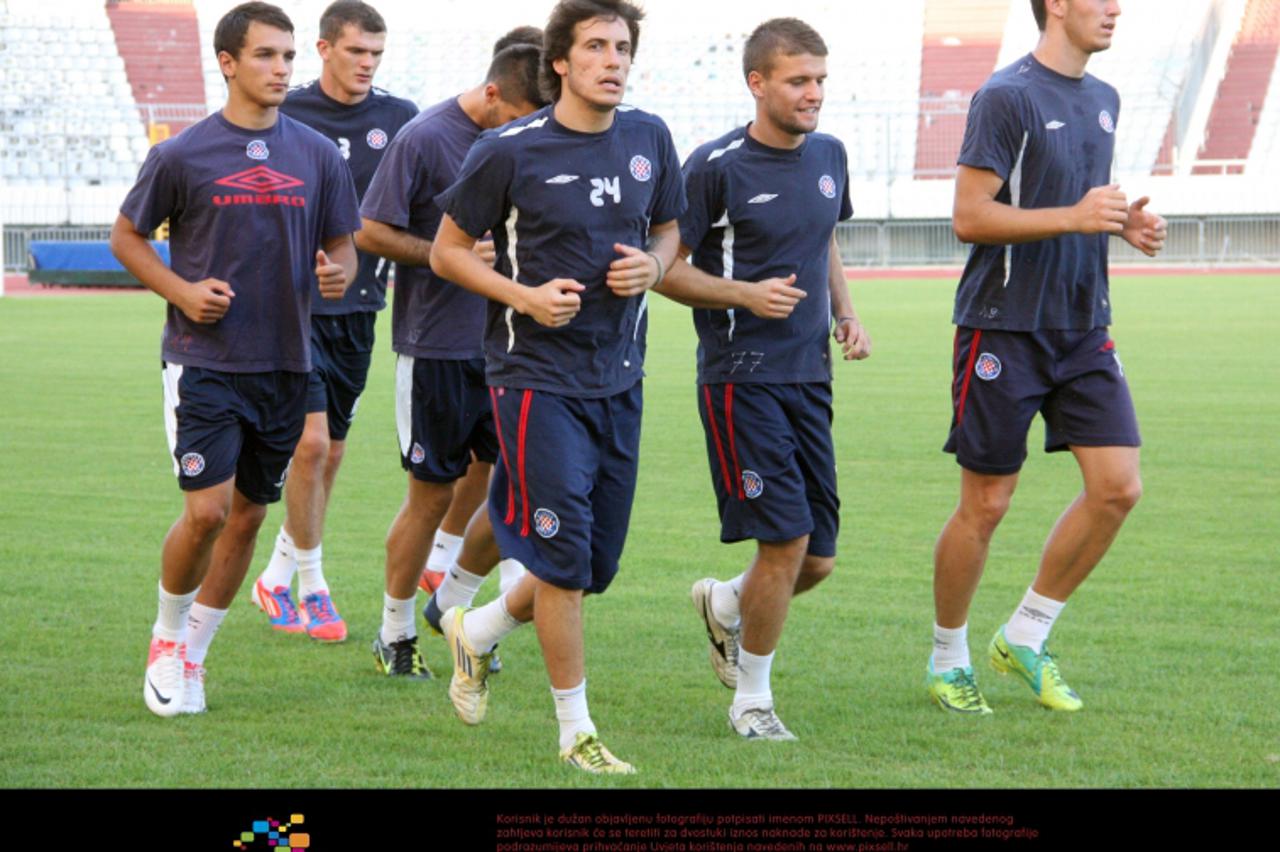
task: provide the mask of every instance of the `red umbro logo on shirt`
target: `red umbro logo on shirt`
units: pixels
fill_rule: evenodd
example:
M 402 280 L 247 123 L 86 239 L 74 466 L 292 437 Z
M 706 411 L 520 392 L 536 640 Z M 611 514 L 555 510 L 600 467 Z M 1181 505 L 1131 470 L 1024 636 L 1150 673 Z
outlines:
M 304 207 L 306 203 L 305 196 L 283 195 L 276 194 L 282 190 L 305 186 L 304 181 L 282 173 L 265 166 L 261 165 L 216 180 L 217 185 L 252 191 L 253 195 L 213 195 L 213 203 L 218 206 L 225 206 L 245 204 L 271 204 Z

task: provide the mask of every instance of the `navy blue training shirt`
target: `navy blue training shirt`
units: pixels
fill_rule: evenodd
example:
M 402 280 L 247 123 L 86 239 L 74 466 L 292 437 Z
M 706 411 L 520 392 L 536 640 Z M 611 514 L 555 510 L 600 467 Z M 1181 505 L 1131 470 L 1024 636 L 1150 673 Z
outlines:
M 404 128 L 392 143 L 362 203 L 362 217 L 398 227 L 421 239 L 434 240 L 443 215 L 434 198 L 454 183 L 467 152 L 482 131 L 463 110 L 454 97 L 424 110 Z M 392 298 L 393 351 L 410 357 L 450 360 L 481 359 L 486 299 L 435 275 L 429 266 L 399 265 Z
M 1120 96 L 1113 87 L 1088 74 L 1080 79 L 1059 75 L 1029 55 L 995 73 L 973 97 L 958 164 L 994 172 L 1005 181 L 995 201 L 1022 208 L 1070 207 L 1078 202 L 1090 189 L 1110 183 Z M 953 321 L 961 326 L 1018 331 L 1053 330 L 1086 330 L 1111 324 L 1108 270 L 1108 234 L 1068 234 L 1013 246 L 974 245 L 958 286 Z
M 563 328 L 548 328 L 500 303 L 489 302 L 484 345 L 487 379 L 491 386 L 527 388 L 583 398 L 612 396 L 631 387 L 642 377 L 644 296 L 619 298 L 604 283 L 609 266 L 618 256 L 613 243 L 644 248 L 651 223 L 661 224 L 677 219 L 686 209 L 684 186 L 671 134 L 660 118 L 633 108 L 620 106 L 608 131 L 586 134 L 559 125 L 550 106 L 509 124 L 482 134 L 467 156 L 457 182 L 436 200 L 463 230 L 475 238 L 493 230 L 500 270 L 522 284 L 535 287 L 555 278 L 571 278 L 584 285 L 581 311 Z
M 351 169 L 358 197 L 363 198 L 377 168 L 391 141 L 399 131 L 419 111 L 413 102 L 393 96 L 383 90 L 375 88 L 358 104 L 345 104 L 326 96 L 317 80 L 290 91 L 280 110 L 332 140 Z M 377 311 L 385 307 L 385 295 L 390 264 L 376 255 L 360 252 L 358 274 L 342 300 L 323 300 L 317 289 L 313 294 L 313 314 L 330 315 Z
M 771 148 L 750 137 L 744 126 L 698 148 L 685 163 L 684 172 L 690 208 L 680 220 L 681 240 L 692 249 L 691 263 L 708 274 L 750 282 L 796 274 L 795 286 L 808 294 L 786 319 L 761 319 L 745 310 L 693 310 L 698 338 L 698 383 L 751 382 L 785 383 L 824 382 L 831 380 L 829 333 L 831 327 L 829 253 L 831 237 L 836 223 L 853 215 L 848 192 L 847 156 L 843 145 L 834 137 L 813 132 L 794 150 Z
M 310 314 L 316 252 L 331 238 L 353 233 L 361 228 L 353 180 L 336 147 L 321 135 L 284 114 L 267 130 L 250 130 L 233 125 L 217 112 L 151 149 L 120 211 L 140 233 L 149 233 L 169 218 L 172 271 L 191 283 L 214 277 L 229 283 L 235 295 L 226 314 L 214 324 L 197 324 L 169 303 L 161 356 L 166 362 L 230 372 L 310 371 Z

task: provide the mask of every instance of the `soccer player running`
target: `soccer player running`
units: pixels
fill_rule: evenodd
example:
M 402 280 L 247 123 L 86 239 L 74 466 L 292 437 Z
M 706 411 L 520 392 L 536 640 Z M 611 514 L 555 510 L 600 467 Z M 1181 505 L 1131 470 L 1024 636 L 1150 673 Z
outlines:
M 967 618 L 995 530 L 1008 509 L 1026 453 L 1026 433 L 1037 410 L 1045 420 L 1045 451 L 1071 450 L 1080 469 L 1084 487 L 1049 534 L 1034 581 L 1006 624 L 997 629 L 988 650 L 996 671 L 1017 674 L 1047 709 L 1079 711 L 1083 701 L 1066 683 L 1045 641 L 1069 597 L 1100 561 L 1141 494 L 1138 425 L 1123 369 L 1108 331 L 1111 319 L 1107 258 L 1109 237 L 1117 235 L 1152 257 L 1164 246 L 1165 220 L 1146 210 L 1146 196 L 1130 203 L 1110 178 L 1119 105 L 1117 90 L 1085 72 L 1090 55 L 1109 48 L 1120 9 L 1116 0 L 1031 0 L 1041 37 L 1034 52 L 994 74 L 973 98 L 960 154 L 954 206 L 954 228 L 960 240 L 974 244 L 956 295 L 952 428 L 945 447 L 962 467 L 959 505 L 944 527 L 936 545 L 934 649 L 925 678 L 929 694 L 941 708 L 977 716 L 992 713 L 976 684 L 967 645 Z
M 449 508 L 436 531 L 428 559 L 418 585 L 429 594 L 434 593 L 445 580 L 448 571 L 460 561 L 467 562 L 467 558 L 462 555 L 465 532 L 472 520 L 482 516 L 486 519 L 484 535 L 491 541 L 492 535 L 488 533 L 486 501 L 492 468 L 491 464 L 479 464 L 468 467 L 466 474 L 454 484 L 453 495 Z M 496 41 L 493 50 L 494 58 L 507 47 L 520 44 L 531 45 L 540 50 L 542 43 L 542 29 L 522 24 L 507 32 Z M 519 578 L 524 569 L 509 559 L 499 564 L 502 590 Z M 486 253 L 491 252 L 491 242 L 485 239 L 480 245 Z M 500 664 L 495 656 L 494 667 L 495 673 Z M 545 105 L 540 96 L 535 106 Z M 492 566 L 484 564 L 486 576 Z
M 639 35 L 640 10 L 623 0 L 561 0 L 549 15 L 542 57 L 542 88 L 555 104 L 502 129 L 481 136 L 468 155 L 457 182 L 439 199 L 446 212 L 432 249 L 432 267 L 438 274 L 490 299 L 483 348 L 502 457 L 490 494 L 490 512 L 501 555 L 523 563 L 529 572 L 501 597 L 475 610 L 455 606 L 444 613 L 443 628 L 455 659 L 449 694 L 462 721 L 477 725 L 487 713 L 489 656 L 496 643 L 521 624 L 533 620 L 546 663 L 560 727 L 560 757 L 568 764 L 592 773 L 631 773 L 635 769 L 603 747 L 588 709 L 584 665 L 583 594 L 604 592 L 617 572 L 634 495 L 639 441 L 645 295 L 674 260 L 685 199 L 673 142 L 664 122 L 652 115 L 620 106 Z M 471 251 L 476 239 L 493 231 L 501 272 L 492 269 Z
M 347 638 L 347 627 L 335 608 L 323 573 L 321 540 L 327 507 L 346 446 L 346 438 L 370 368 L 377 314 L 384 306 L 389 263 L 361 252 L 356 280 L 340 301 L 329 301 L 313 291 L 311 329 L 312 367 L 306 401 L 306 425 L 291 462 L 284 492 L 286 514 L 268 564 L 253 586 L 253 601 L 267 614 L 274 629 L 288 633 L 306 632 L 314 640 L 339 643 Z M 323 63 L 319 79 L 290 92 L 280 110 L 334 141 L 351 170 L 358 195 L 363 195 L 392 137 L 418 112 L 415 104 L 373 88 L 372 83 L 383 55 L 387 27 L 374 7 L 355 0 L 337 0 L 321 14 L 317 47 Z M 290 588 L 297 573 L 300 611 Z
M 205 710 L 203 661 L 209 643 L 247 570 L 267 504 L 279 499 L 288 461 L 303 430 L 310 359 L 309 340 L 311 293 L 316 284 L 323 298 L 340 299 L 355 274 L 357 261 L 351 234 L 361 226 L 351 174 L 331 141 L 278 112 L 287 92 L 295 52 L 292 22 L 278 7 L 255 1 L 234 7 L 217 25 L 213 42 L 229 92 L 226 107 L 151 150 L 112 230 L 111 249 L 129 271 L 168 302 L 162 348 L 166 428 L 185 507 L 163 543 L 158 616 L 154 625 L 143 689 L 146 706 L 161 717 Z M 144 237 L 168 218 L 173 268 L 167 268 Z M 199 589 L 209 603 L 192 605 Z
M 485 299 L 434 274 L 428 263 L 442 212 L 433 199 L 453 183 L 470 147 L 483 130 L 503 125 L 545 104 L 538 90 L 539 50 L 528 44 L 508 47 L 495 57 L 482 84 L 423 111 L 395 138 L 365 197 L 362 208 L 364 228 L 356 240 L 360 248 L 397 262 L 398 278 L 393 297 L 393 347 L 397 354 L 396 387 L 397 428 L 402 465 L 408 473 L 408 494 L 392 524 L 386 542 L 386 580 L 382 625 L 373 647 L 378 668 L 385 674 L 420 679 L 431 678 L 418 650 L 414 603 L 417 586 L 433 537 L 454 496 L 455 485 L 470 470 L 479 470 L 486 481 L 499 450 L 485 379 L 483 353 Z M 472 597 L 484 579 L 458 568 L 450 572 L 450 580 L 466 587 Z M 489 268 L 494 264 L 493 241 L 476 242 L 477 261 Z
M 684 166 L 690 209 L 680 220 L 681 256 L 659 288 L 659 292 L 693 306 L 698 338 L 698 398 L 724 543 L 755 539 L 758 549 L 747 570 L 725 583 L 708 578 L 693 584 L 692 599 L 709 635 L 711 665 L 722 683 L 735 691 L 729 714 L 730 727 L 745 739 L 795 740 L 776 715 L 770 682 L 771 667 L 792 597 L 821 583 L 833 570 L 839 522 L 834 450 L 829 332 L 839 342 L 845 360 L 867 358 L 872 345 L 854 310 L 835 239 L 835 223 L 851 216 L 845 148 L 836 138 L 815 132 L 823 100 L 827 49 L 821 36 L 801 20 L 780 17 L 761 24 L 747 40 L 743 55 L 744 75 L 757 107 L 754 121 L 696 149 Z

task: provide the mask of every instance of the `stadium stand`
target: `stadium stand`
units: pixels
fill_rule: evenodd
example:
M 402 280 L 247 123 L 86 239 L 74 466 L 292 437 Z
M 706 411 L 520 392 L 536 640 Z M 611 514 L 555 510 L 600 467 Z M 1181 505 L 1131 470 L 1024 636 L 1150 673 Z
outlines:
M 201 48 L 194 9 L 189 2 L 129 2 L 108 2 L 107 10 L 118 49 L 124 61 L 134 100 L 141 106 L 176 105 L 187 106 L 204 100 L 204 87 L 200 62 Z M 179 132 L 192 122 L 188 120 L 152 122 L 152 140 L 157 141 Z
M 783 10 L 764 0 L 643 0 L 648 10 L 627 101 L 665 117 L 683 158 L 698 145 L 750 119 L 754 109 L 742 79 L 741 48 L 755 23 L 778 13 L 801 16 L 822 33 L 831 51 L 821 130 L 839 137 L 847 146 L 858 225 L 846 227 L 845 248 L 870 262 L 940 262 L 960 256 L 948 224 L 952 176 L 970 97 L 987 76 L 1035 47 L 1036 31 L 1027 0 L 804 0 Z M 9 269 L 25 265 L 29 240 L 101 239 L 152 142 L 222 106 L 226 90 L 212 50 L 213 27 L 236 0 L 0 0 L 0 210 Z M 1129 191 L 1153 195 L 1163 212 L 1189 217 L 1275 217 L 1280 199 L 1280 88 L 1276 58 L 1280 37 L 1280 0 L 1131 0 L 1125 4 L 1113 49 L 1094 57 L 1089 71 L 1117 86 L 1123 99 L 1114 172 Z M 542 23 L 552 1 L 491 0 L 477 16 L 473 0 L 432 0 L 428 16 L 418 0 L 375 0 L 390 29 L 378 85 L 425 106 L 471 86 L 485 73 L 493 40 L 516 24 Z M 314 48 L 323 0 L 280 0 L 296 27 L 295 85 L 315 79 L 321 66 Z M 1188 240 L 1184 257 L 1204 256 L 1215 239 Z M 1257 251 L 1270 237 L 1259 236 L 1249 257 L 1280 255 L 1280 248 Z
M 951 104 L 955 109 L 929 112 L 922 109 L 915 162 L 916 176 L 925 178 L 953 176 L 969 99 L 995 69 L 1010 0 L 928 0 L 925 6 L 919 95 L 921 99 L 940 99 L 944 105 Z
M 1277 50 L 1280 45 L 1280 4 L 1272 0 L 1250 0 L 1232 47 L 1225 74 L 1219 85 L 1198 160 L 1211 162 L 1198 164 L 1192 171 L 1197 174 L 1243 173 L 1261 116 L 1268 89 L 1276 64 Z M 1226 163 L 1211 161 L 1240 161 Z
M 1 10 L 4 48 L 0 54 L 3 153 L 0 159 L 0 173 L 7 187 L 4 205 L 32 211 L 17 219 L 11 212 L 4 219 L 33 224 L 72 221 L 101 221 L 96 211 L 106 195 L 118 199 L 119 188 L 130 184 L 149 143 L 126 78 L 124 64 L 118 52 L 103 4 L 82 1 L 57 5 L 58 12 L 50 15 L 47 4 L 10 0 Z M 51 196 L 53 187 L 63 191 Z

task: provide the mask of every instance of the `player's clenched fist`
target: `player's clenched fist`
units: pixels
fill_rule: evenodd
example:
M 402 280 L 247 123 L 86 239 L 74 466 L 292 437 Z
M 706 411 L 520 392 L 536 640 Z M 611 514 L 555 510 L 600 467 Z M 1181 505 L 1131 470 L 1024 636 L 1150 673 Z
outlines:
M 861 360 L 867 358 L 871 353 L 871 341 L 869 336 L 858 320 L 853 317 L 841 317 L 837 321 L 833 330 L 833 337 L 841 345 L 843 360 Z
M 196 323 L 211 324 L 221 319 L 227 312 L 235 294 L 227 282 L 214 278 L 208 278 L 195 283 L 188 289 L 184 303 L 178 306 L 187 317 Z
M 553 279 L 538 287 L 525 289 L 520 312 L 531 317 L 541 325 L 549 327 L 561 327 L 569 323 L 581 308 L 581 299 L 578 294 L 586 288 L 583 284 L 571 279 Z
M 793 286 L 798 279 L 794 273 L 784 278 L 770 278 L 748 285 L 745 295 L 745 306 L 755 316 L 766 319 L 783 319 L 790 315 L 800 300 L 806 297 L 806 291 Z
M 606 284 L 615 295 L 622 297 L 628 297 L 639 295 L 657 284 L 661 276 L 661 266 L 656 256 L 636 247 L 619 244 L 614 244 L 614 251 L 623 256 L 611 262 L 606 278 Z
M 1072 230 L 1078 233 L 1110 233 L 1119 234 L 1123 232 L 1129 217 L 1128 203 L 1125 194 L 1119 190 L 1118 183 L 1091 188 L 1086 194 L 1073 208 L 1076 223 Z
M 347 287 L 346 274 L 344 267 L 340 264 L 333 263 L 324 251 L 320 250 L 316 254 L 316 263 L 315 272 L 319 286 L 319 290 L 323 298 L 332 300 L 341 299 Z

